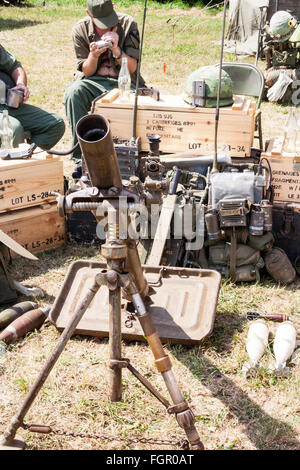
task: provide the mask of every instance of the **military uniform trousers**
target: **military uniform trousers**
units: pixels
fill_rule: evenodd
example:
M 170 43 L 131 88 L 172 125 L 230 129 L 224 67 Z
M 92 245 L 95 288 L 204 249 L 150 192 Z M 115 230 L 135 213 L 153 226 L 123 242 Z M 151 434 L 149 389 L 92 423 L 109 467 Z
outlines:
M 88 78 L 78 79 L 69 84 L 65 92 L 64 101 L 67 118 L 71 128 L 73 139 L 73 146 L 77 143 L 76 128 L 77 123 L 81 118 L 89 113 L 91 107 L 92 101 L 105 92 L 118 87 L 118 80 L 114 78 L 97 76 L 92 76 Z M 81 151 L 79 147 L 73 154 L 73 158 L 75 162 L 79 162 L 81 159 Z
M 34 143 L 39 147 L 45 150 L 50 149 L 56 145 L 63 135 L 65 131 L 65 124 L 62 118 L 56 114 L 48 112 L 38 107 L 25 103 L 17 109 L 9 107 L 5 105 L 0 105 L 1 121 L 2 123 L 2 114 L 3 110 L 8 109 L 9 117 L 13 130 L 13 146 L 17 147 L 20 143 L 24 142 L 24 139 L 28 138 L 30 142 Z

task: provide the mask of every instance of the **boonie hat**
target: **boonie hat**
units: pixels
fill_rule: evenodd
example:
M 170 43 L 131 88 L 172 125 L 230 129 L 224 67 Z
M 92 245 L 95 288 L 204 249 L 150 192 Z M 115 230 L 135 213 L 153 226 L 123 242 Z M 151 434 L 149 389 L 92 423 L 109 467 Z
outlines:
M 96 26 L 102 29 L 110 28 L 116 26 L 118 22 L 118 17 L 115 11 L 111 0 L 88 0 L 87 5 L 87 9 L 91 16 L 92 16 Z

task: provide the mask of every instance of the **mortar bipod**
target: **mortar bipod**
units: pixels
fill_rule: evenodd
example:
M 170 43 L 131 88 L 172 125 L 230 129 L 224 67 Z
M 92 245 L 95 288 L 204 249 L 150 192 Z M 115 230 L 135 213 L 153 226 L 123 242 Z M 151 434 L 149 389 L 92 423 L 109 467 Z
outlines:
M 65 197 L 59 195 L 58 206 L 62 214 L 74 211 L 94 210 L 97 220 L 100 207 L 107 215 L 106 243 L 101 247 L 101 253 L 106 260 L 107 268 L 94 276 L 92 285 L 83 295 L 82 301 L 78 303 L 57 345 L 34 384 L 23 404 L 5 432 L 1 443 L 3 448 L 23 446 L 20 442 L 14 440 L 18 428 L 25 426 L 24 418 L 67 343 L 101 286 L 106 285 L 109 291 L 109 339 L 110 361 L 110 401 L 120 401 L 122 397 L 122 367 L 126 367 L 133 372 L 127 360 L 122 359 L 121 350 L 121 288 L 125 297 L 132 301 L 142 329 L 154 355 L 157 369 L 161 373 L 173 403 L 172 407 L 156 390 L 155 395 L 167 408 L 169 412 L 175 413 L 178 424 L 185 430 L 191 450 L 204 449 L 196 430 L 193 414 L 179 389 L 171 368 L 171 361 L 165 353 L 159 336 L 143 301 L 148 292 L 148 283 L 144 277 L 135 241 L 128 238 L 122 239 L 120 232 L 121 196 L 126 194 L 122 189 L 122 183 L 117 158 L 114 150 L 108 121 L 101 115 L 90 115 L 82 118 L 77 124 L 76 132 L 93 187 L 83 192 L 78 199 L 71 194 Z M 132 194 L 125 204 L 125 214 L 127 218 L 129 206 L 136 197 Z M 154 389 L 144 378 L 142 381 L 153 394 Z
M 167 409 L 169 413 L 175 413 L 178 424 L 186 433 L 191 450 L 202 450 L 203 446 L 196 429 L 193 414 L 179 389 L 174 375 L 171 369 L 171 361 L 165 353 L 152 319 L 134 282 L 131 274 L 124 272 L 124 268 L 128 248 L 126 242 L 109 238 L 102 247 L 102 255 L 106 258 L 108 270 L 104 270 L 95 276 L 93 284 L 86 293 L 83 299 L 76 308 L 55 349 L 42 370 L 18 412 L 13 418 L 5 432 L 3 438 L 0 442 L 1 449 L 24 448 L 25 444 L 15 439 L 16 432 L 21 427 L 28 428 L 24 422 L 24 418 L 59 357 L 98 290 L 103 284 L 109 288 L 110 322 L 109 340 L 110 360 L 110 395 L 111 401 L 120 401 L 122 397 L 122 391 L 121 380 L 123 367 L 127 367 L 148 389 Z M 173 402 L 172 406 L 153 388 L 151 384 L 132 367 L 127 359 L 123 359 L 121 353 L 121 289 L 125 290 L 125 295 L 131 298 L 137 316 L 155 358 L 155 364 L 158 370 L 162 375 L 169 393 Z

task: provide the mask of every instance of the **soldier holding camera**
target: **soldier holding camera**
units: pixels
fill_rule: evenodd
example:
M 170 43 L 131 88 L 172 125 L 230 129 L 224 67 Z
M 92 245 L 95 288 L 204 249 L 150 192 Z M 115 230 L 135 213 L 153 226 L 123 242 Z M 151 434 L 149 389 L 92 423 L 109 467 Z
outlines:
M 77 71 L 74 82 L 69 85 L 66 90 L 64 100 L 67 118 L 71 127 L 73 138 L 73 146 L 77 141 L 75 129 L 78 120 L 89 112 L 92 101 L 104 92 L 118 87 L 118 77 L 123 57 L 127 57 L 129 71 L 131 75 L 131 84 L 135 84 L 137 76 L 137 65 L 139 54 L 139 46 L 140 42 L 137 24 L 130 15 L 115 12 L 111 0 L 87 0 L 87 17 L 79 21 L 73 28 L 72 35 L 77 61 Z M 78 163 L 81 159 L 81 152 L 78 148 L 73 155 L 74 161 Z M 140 86 L 145 86 L 144 81 L 140 77 Z

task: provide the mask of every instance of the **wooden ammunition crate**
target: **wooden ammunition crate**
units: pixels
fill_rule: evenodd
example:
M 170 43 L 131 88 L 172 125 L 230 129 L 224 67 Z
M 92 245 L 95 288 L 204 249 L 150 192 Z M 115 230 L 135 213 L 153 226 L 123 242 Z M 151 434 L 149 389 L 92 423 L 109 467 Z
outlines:
M 266 158 L 270 164 L 272 172 L 272 184 L 274 188 L 274 201 L 292 203 L 300 203 L 300 156 L 289 154 L 283 152 L 283 139 L 274 139 L 269 142 L 266 152 L 262 154 L 262 158 Z
M 45 204 L 31 208 L 18 210 L 4 214 L 0 214 L 0 229 L 32 253 L 36 253 L 58 247 L 64 244 L 66 236 L 65 219 L 59 216 L 56 202 L 49 204 Z
M 42 204 L 42 203 L 55 201 L 56 197 L 50 195 L 51 190 L 63 194 L 64 185 L 63 168 L 63 163 L 59 157 L 51 156 L 43 152 L 27 160 L 0 160 L 0 213 Z
M 186 104 L 181 96 L 166 95 L 161 97 L 160 101 L 155 101 L 152 97 L 138 96 L 137 129 L 136 135 L 141 138 L 141 151 L 149 151 L 147 136 L 157 134 L 161 136 L 160 151 L 167 153 L 173 153 L 186 152 L 201 155 L 206 155 L 212 153 L 214 149 L 215 117 L 216 112 L 215 108 L 196 108 Z M 232 157 L 249 157 L 253 143 L 255 124 L 256 102 L 242 97 L 237 97 L 233 106 L 221 108 L 220 112 L 219 133 L 218 140 L 220 144 L 220 153 L 228 149 Z M 128 140 L 132 137 L 133 109 L 133 101 L 127 104 L 120 103 L 119 98 L 110 103 L 96 102 L 95 113 L 102 114 L 110 121 L 113 138 L 117 140 Z

